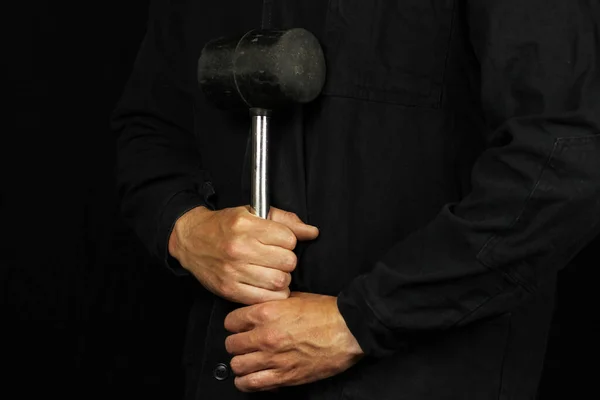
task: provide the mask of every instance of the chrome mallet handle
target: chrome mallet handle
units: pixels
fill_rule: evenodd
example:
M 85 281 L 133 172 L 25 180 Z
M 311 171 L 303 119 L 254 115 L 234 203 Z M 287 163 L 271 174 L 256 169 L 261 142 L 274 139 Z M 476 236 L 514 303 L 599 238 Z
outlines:
M 254 214 L 262 218 L 267 219 L 269 212 L 269 174 L 268 167 L 269 159 L 268 155 L 269 131 L 269 126 L 271 114 L 270 110 L 259 108 L 250 108 L 250 114 L 252 119 L 251 140 L 252 151 L 251 182 L 251 200 L 250 204 Z

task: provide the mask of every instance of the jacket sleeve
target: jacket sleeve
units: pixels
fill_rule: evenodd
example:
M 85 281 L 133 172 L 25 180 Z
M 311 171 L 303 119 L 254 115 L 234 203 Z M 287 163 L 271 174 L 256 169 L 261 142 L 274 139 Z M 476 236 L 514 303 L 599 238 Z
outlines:
M 470 41 L 480 66 L 482 107 L 491 133 L 489 144 L 476 162 L 471 175 L 472 191 L 459 202 L 446 205 L 430 223 L 398 243 L 378 261 L 371 272 L 356 279 L 337 296 L 339 310 L 366 354 L 377 357 L 388 355 L 409 344 L 411 337 L 433 334 L 508 312 L 536 292 L 537 287 L 551 274 L 555 274 L 600 232 L 600 4 L 595 1 L 529 0 L 474 0 L 466 3 Z
M 142 43 L 129 80 L 122 96 L 111 116 L 111 127 L 116 136 L 117 151 L 116 174 L 117 187 L 122 215 L 125 221 L 135 232 L 149 252 L 177 274 L 185 274 L 185 270 L 168 254 L 168 240 L 176 220 L 187 211 L 198 206 L 204 206 L 214 209 L 211 199 L 214 192 L 208 173 L 203 169 L 201 156 L 198 151 L 193 130 L 194 112 L 195 62 L 184 55 L 185 35 L 176 31 L 178 18 L 170 9 L 166 1 L 152 2 L 146 36 Z

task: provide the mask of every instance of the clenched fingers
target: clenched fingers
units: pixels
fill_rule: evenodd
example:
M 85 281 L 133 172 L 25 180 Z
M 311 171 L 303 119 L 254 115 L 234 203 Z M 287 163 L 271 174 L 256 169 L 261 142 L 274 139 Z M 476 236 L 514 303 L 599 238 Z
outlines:
M 300 384 L 301 382 L 298 378 L 294 377 L 291 371 L 286 371 L 275 369 L 266 369 L 242 376 L 237 376 L 234 381 L 235 386 L 242 392 L 270 391 L 283 386 L 291 386 Z
M 260 288 L 254 286 L 241 283 L 235 283 L 233 284 L 225 285 L 214 291 L 209 288 L 212 292 L 226 299 L 238 303 L 248 305 L 257 305 L 261 303 L 287 299 L 290 294 L 289 287 L 278 291 L 276 291 Z
M 297 262 L 297 257 L 293 251 L 272 245 L 265 245 L 255 238 L 245 238 L 232 241 L 224 245 L 224 250 L 230 261 L 236 262 L 240 261 L 245 263 L 258 265 L 275 269 L 287 272 L 291 272 L 295 269 Z
M 268 304 L 258 304 L 239 308 L 234 310 L 227 315 L 224 322 L 224 326 L 227 331 L 235 333 L 244 332 L 254 329 L 256 326 L 263 325 L 270 320 L 275 318 Z
M 226 350 L 229 354 L 236 355 L 241 355 L 256 352 L 261 349 L 261 340 L 256 334 L 256 330 L 251 330 L 251 331 L 234 334 L 227 337 L 225 341 L 225 346 Z
M 283 290 L 289 287 L 292 278 L 290 273 L 284 272 L 279 270 L 256 265 L 241 265 L 237 267 L 238 282 L 256 287 L 274 291 L 278 291 Z
M 273 369 L 277 369 L 281 371 L 288 371 L 294 368 L 293 358 L 286 354 L 282 354 L 272 355 L 268 353 L 259 351 L 236 356 L 232 358 L 230 365 L 232 370 L 236 376 L 242 376 L 264 370 Z

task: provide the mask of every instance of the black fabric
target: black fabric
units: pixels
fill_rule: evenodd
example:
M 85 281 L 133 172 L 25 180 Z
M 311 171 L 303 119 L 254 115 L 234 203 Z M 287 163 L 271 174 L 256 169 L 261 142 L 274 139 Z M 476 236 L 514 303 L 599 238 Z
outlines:
M 0 244 L 0 365 L 3 375 L 0 398 L 123 399 L 170 399 L 184 396 L 184 377 L 189 379 L 188 393 L 197 393 L 203 346 L 213 298 L 190 278 L 177 276 L 165 266 L 163 257 L 151 257 L 119 213 L 114 174 L 116 139 L 107 129 L 108 116 L 122 92 L 147 27 L 146 16 L 164 12 L 164 0 L 134 0 L 96 3 L 8 2 L 3 7 L 4 56 L 2 66 L 8 86 L 0 159 L 2 174 L 0 190 L 0 218 L 4 236 Z M 597 390 L 595 361 L 598 357 L 597 280 L 595 276 L 600 244 L 596 238 L 558 276 L 557 307 L 552 326 L 539 398 L 585 399 Z M 458 62 L 476 58 L 462 46 L 452 41 L 445 75 L 469 76 L 472 85 L 446 85 L 442 96 L 457 109 L 464 109 L 463 119 L 456 119 L 456 132 L 470 132 L 482 123 L 480 114 L 468 112 L 465 91 L 477 91 L 478 77 Z M 225 197 L 222 186 L 239 186 L 245 143 L 233 142 L 230 171 L 212 171 L 216 176 L 191 175 L 196 183 L 212 180 L 222 205 Z M 302 2 L 302 9 L 276 10 L 277 22 L 298 20 L 321 37 L 326 18 L 325 2 Z M 531 318 L 547 318 L 532 302 L 528 312 L 505 314 L 497 321 L 486 320 L 492 328 L 510 322 L 503 334 L 538 337 L 545 324 L 532 323 L 533 329 L 521 329 Z M 218 127 L 237 119 L 243 141 L 247 140 L 248 117 L 216 113 L 208 108 L 195 118 L 198 126 L 213 120 L 216 139 L 199 138 L 212 149 L 223 148 Z M 469 190 L 473 140 L 456 152 L 454 168 L 449 172 L 461 199 Z M 526 373 L 519 379 L 521 358 L 509 354 L 526 352 L 517 345 L 506 348 L 508 356 L 504 382 L 518 392 L 530 379 Z M 205 37 L 257 27 L 260 20 L 260 2 L 248 1 L 242 10 L 250 19 L 246 25 L 215 27 Z M 344 388 L 345 395 L 363 390 L 376 375 L 355 376 L 355 387 Z M 285 390 L 285 398 L 302 398 L 310 388 Z M 189 334 L 184 353 L 185 375 L 180 364 L 186 327 Z M 330 380 L 331 399 L 343 390 Z M 204 17 L 197 11 L 181 20 L 199 21 Z M 202 160 L 222 158 L 222 151 L 213 151 Z M 525 351 L 538 360 L 540 345 Z M 550 298 L 536 295 L 535 299 L 541 308 Z M 230 196 L 229 204 L 240 203 L 246 198 Z M 420 368 L 407 370 L 417 380 Z M 169 208 L 174 218 L 183 209 Z M 496 363 L 483 366 L 493 374 Z M 197 298 L 190 313 L 190 294 Z M 216 25 L 228 20 L 219 13 Z M 192 31 L 206 29 L 194 22 Z M 430 370 L 445 363 L 428 363 Z M 183 50 L 173 47 L 173 58 Z
M 398 2 L 345 0 L 290 2 L 273 0 L 272 24 L 283 27 L 306 26 L 322 41 L 328 64 L 328 80 L 322 97 L 301 109 L 283 113 L 272 145 L 273 205 L 298 213 L 306 221 L 320 227 L 320 238 L 302 247 L 293 289 L 338 296 L 339 309 L 368 356 L 352 369 L 331 379 L 295 389 L 297 396 L 308 399 L 370 399 L 374 392 L 380 399 L 532 399 L 536 394 L 551 316 L 557 275 L 600 231 L 600 160 L 598 4 L 593 2 L 527 1 L 402 0 Z M 194 68 L 202 43 L 225 32 L 250 30 L 260 19 L 260 6 L 228 0 L 217 5 L 194 2 L 165 3 L 151 23 L 128 89 L 113 117 L 119 145 L 118 177 L 124 215 L 150 251 L 162 258 L 172 223 L 159 215 L 177 216 L 167 199 L 182 191 L 196 193 L 205 200 L 207 183 L 216 191 L 215 209 L 248 203 L 238 179 L 243 173 L 248 118 L 217 111 L 206 104 L 195 82 Z M 188 348 L 205 350 L 189 358 L 190 368 L 201 372 L 194 398 L 247 398 L 232 388 L 232 380 L 218 381 L 209 377 L 215 365 L 229 361 L 223 351 L 223 332 L 205 328 L 205 336 L 190 332 Z M 221 327 L 226 309 L 220 300 L 209 320 L 209 326 Z M 211 176 L 199 183 L 194 176 Z
M 343 314 L 348 303 L 362 302 L 363 318 L 378 318 L 371 330 L 373 336 L 393 335 L 396 342 L 404 331 L 412 333 L 467 324 L 480 318 L 509 311 L 537 290 L 538 286 L 562 268 L 600 232 L 600 213 L 598 202 L 600 175 L 600 116 L 599 112 L 600 75 L 598 68 L 600 43 L 592 33 L 599 26 L 589 16 L 599 10 L 591 5 L 574 7 L 563 4 L 542 5 L 534 2 L 514 4 L 504 2 L 493 7 L 477 3 L 467 8 L 464 22 L 470 27 L 469 37 L 481 69 L 482 106 L 489 128 L 488 147 L 478 158 L 471 177 L 473 191 L 460 201 L 446 204 L 433 221 L 397 244 L 379 260 L 373 272 L 355 281 L 338 299 Z M 363 337 L 362 343 L 375 355 L 382 355 L 396 347 L 395 343 Z M 569 34 L 555 35 L 556 30 Z M 525 23 L 531 19 L 541 23 Z

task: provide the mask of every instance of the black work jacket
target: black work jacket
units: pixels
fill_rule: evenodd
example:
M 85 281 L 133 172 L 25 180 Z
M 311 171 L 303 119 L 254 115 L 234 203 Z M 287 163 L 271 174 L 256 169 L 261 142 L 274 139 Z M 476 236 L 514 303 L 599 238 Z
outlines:
M 314 33 L 324 47 L 328 76 L 322 95 L 314 102 L 274 114 L 271 144 L 271 203 L 321 228 L 318 240 L 297 246 L 298 262 L 291 289 L 338 296 L 339 309 L 367 356 L 351 369 L 330 379 L 269 394 L 246 395 L 235 391 L 224 346 L 223 316 L 232 306 L 206 293 L 198 283 L 198 302 L 192 311 L 184 359 L 188 373 L 187 399 L 283 398 L 365 400 L 468 399 L 533 399 L 541 371 L 557 273 L 600 232 L 600 3 L 593 1 L 536 0 L 274 0 L 266 19 L 277 28 L 303 27 Z M 237 114 L 213 109 L 197 86 L 196 67 L 203 45 L 212 38 L 240 34 L 261 26 L 262 0 L 225 0 L 217 1 L 156 1 L 133 73 L 112 120 L 118 139 L 118 182 L 124 216 L 153 255 L 178 274 L 183 270 L 167 252 L 167 239 L 178 216 L 200 204 L 216 209 L 248 204 L 247 144 L 250 121 L 247 113 Z M 213 372 L 219 363 L 224 364 L 222 376 Z

